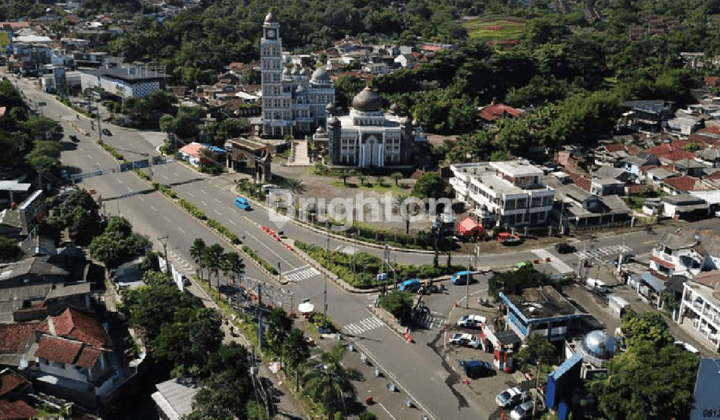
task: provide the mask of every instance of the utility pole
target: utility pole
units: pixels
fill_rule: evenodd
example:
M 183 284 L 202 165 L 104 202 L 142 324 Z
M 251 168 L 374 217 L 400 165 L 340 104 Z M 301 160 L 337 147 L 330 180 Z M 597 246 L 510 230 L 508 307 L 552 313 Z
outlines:
M 261 300 L 262 302 L 262 287 L 259 282 L 257 285 L 257 298 L 258 296 L 257 302 L 258 324 L 258 347 L 260 351 L 262 350 L 263 330 L 263 326 L 262 305 Z
M 468 254 L 467 268 L 468 274 L 467 272 L 466 283 L 466 309 L 470 308 L 469 307 L 469 285 L 472 278 L 472 274 L 470 270 L 470 257 Z
M 170 272 L 170 265 L 168 257 L 167 248 L 167 242 L 169 238 L 169 236 L 167 235 L 162 237 L 157 238 L 162 244 L 164 249 L 164 253 L 166 264 L 166 273 L 169 274 Z
M 327 289 L 328 275 L 327 272 L 324 276 L 323 307 L 323 315 L 326 319 L 327 307 L 328 307 L 327 300 Z M 330 259 L 329 249 L 330 245 L 330 239 L 329 235 L 330 229 L 329 221 L 326 221 L 326 228 L 327 226 L 326 235 L 326 260 L 329 265 Z

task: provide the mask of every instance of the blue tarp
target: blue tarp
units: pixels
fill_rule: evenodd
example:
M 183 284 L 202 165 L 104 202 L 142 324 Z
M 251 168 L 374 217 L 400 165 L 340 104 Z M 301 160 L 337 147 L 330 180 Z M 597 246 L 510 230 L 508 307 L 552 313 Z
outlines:
M 226 152 L 226 150 L 216 146 L 204 143 L 202 143 L 203 146 L 211 151 L 215 153 L 221 154 L 225 154 Z
M 656 291 L 661 293 L 666 288 L 663 280 L 660 279 L 654 276 L 649 272 L 645 271 L 647 272 L 642 273 L 641 277 L 641 281 L 646 283 Z

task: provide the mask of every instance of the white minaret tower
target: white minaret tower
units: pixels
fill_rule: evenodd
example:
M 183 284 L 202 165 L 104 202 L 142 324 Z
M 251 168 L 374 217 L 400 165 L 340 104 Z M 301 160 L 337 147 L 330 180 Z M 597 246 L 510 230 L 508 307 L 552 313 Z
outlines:
M 283 92 L 282 75 L 283 68 L 282 55 L 282 44 L 279 34 L 279 25 L 274 14 L 270 11 L 265 18 L 263 26 L 263 35 L 261 41 L 261 63 L 263 134 L 272 137 L 280 137 L 290 134 L 290 126 L 292 122 L 292 99 L 290 95 L 285 96 Z

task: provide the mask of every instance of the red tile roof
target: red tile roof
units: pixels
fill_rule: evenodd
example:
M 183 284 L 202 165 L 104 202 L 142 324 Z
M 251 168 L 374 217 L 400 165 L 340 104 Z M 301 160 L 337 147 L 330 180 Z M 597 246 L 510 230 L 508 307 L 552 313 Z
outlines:
M 521 114 L 520 110 L 504 104 L 492 104 L 485 107 L 479 112 L 479 116 L 487 121 L 494 121 L 502 117 L 507 116 L 517 117 Z
M 36 351 L 35 352 L 35 357 L 49 360 L 65 364 L 73 364 L 75 361 L 83 346 L 83 344 L 79 342 L 71 341 L 61 338 L 45 335 L 41 337 L 41 338 Z
M 188 144 L 181 148 L 180 151 L 181 152 L 191 155 L 197 158 L 201 158 L 203 156 L 201 152 L 205 147 L 202 144 L 193 142 L 193 143 Z
M 663 183 L 672 187 L 677 191 L 686 192 L 691 191 L 698 180 L 698 178 L 689 176 L 679 176 L 677 177 L 671 177 L 664 179 Z
M 626 186 L 626 193 L 628 196 L 631 195 L 639 195 L 647 186 L 645 185 L 637 184 L 634 184 Z
M 84 346 L 84 347 L 76 363 L 75 364 L 80 367 L 88 369 L 92 368 L 96 364 L 99 357 L 102 353 L 102 350 L 88 346 Z
M 28 405 L 28 404 L 21 400 L 11 402 L 4 400 L 0 400 L 0 415 L 2 420 L 21 420 L 32 419 L 38 415 L 38 411 Z
M 19 324 L 13 324 L 0 326 L 0 353 L 22 353 L 30 340 L 33 332 L 36 330 L 46 332 L 48 331 L 48 323 L 43 321 L 44 322 L 34 322 Z
M 720 77 L 712 76 L 706 76 L 704 79 L 706 86 L 711 87 L 715 85 L 720 79 Z
M 621 143 L 611 143 L 609 144 L 605 144 L 604 147 L 607 152 L 611 153 L 623 150 L 625 150 L 625 146 Z
M 709 126 L 698 130 L 698 133 L 703 134 L 712 134 L 720 136 L 720 127 L 714 126 Z
M 685 159 L 694 159 L 696 153 L 684 151 L 683 149 L 674 149 L 671 153 L 661 156 L 664 159 L 669 160 L 675 162 Z
M 0 397 L 16 389 L 22 385 L 29 385 L 30 382 L 20 375 L 9 369 L 4 371 L 0 375 Z
M 68 308 L 59 315 L 51 318 L 57 335 L 73 338 L 96 347 L 110 346 L 111 340 L 96 319 L 93 317 L 70 308 Z
M 674 264 L 671 263 L 663 260 L 653 255 L 651 255 L 650 258 L 650 260 L 655 262 L 667 268 L 671 268 L 670 269 L 674 268 Z

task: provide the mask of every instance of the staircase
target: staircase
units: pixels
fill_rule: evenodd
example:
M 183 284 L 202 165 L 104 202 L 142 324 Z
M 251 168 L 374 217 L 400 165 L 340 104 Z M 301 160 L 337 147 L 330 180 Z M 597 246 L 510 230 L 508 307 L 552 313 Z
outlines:
M 310 162 L 307 145 L 307 141 L 303 140 L 297 140 L 293 142 L 293 148 L 292 153 L 289 160 L 287 164 L 289 166 L 310 166 Z

